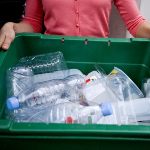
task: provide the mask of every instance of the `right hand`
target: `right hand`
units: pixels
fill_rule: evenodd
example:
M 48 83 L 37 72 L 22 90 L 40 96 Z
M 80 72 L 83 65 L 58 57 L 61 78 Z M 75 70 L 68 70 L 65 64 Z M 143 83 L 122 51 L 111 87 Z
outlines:
M 1 29 L 0 32 L 0 48 L 4 49 L 2 50 L 7 50 L 10 46 L 10 45 L 14 39 L 15 37 L 14 23 L 13 22 L 9 22 L 5 24 L 4 25 Z

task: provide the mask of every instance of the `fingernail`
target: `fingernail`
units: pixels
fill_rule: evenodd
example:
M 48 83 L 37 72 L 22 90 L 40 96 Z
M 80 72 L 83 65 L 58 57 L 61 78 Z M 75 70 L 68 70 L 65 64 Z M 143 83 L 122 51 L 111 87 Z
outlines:
M 1 47 L 5 50 L 7 50 L 8 49 L 8 45 L 4 45 Z

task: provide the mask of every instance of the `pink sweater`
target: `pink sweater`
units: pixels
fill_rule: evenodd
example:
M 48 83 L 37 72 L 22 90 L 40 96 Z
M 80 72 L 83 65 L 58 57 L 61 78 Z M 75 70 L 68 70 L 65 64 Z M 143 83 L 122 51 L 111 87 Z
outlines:
M 104 37 L 108 37 L 109 33 L 109 19 L 113 1 L 114 3 L 118 9 L 127 27 L 127 28 L 133 36 L 136 34 L 138 26 L 144 21 L 144 19 L 140 14 L 136 4 L 135 0 L 27 0 L 26 3 L 25 15 L 23 19 L 23 21 L 30 23 L 32 25 L 35 32 L 42 32 L 43 22 L 46 29 L 45 34 L 59 35 L 78 36 Z

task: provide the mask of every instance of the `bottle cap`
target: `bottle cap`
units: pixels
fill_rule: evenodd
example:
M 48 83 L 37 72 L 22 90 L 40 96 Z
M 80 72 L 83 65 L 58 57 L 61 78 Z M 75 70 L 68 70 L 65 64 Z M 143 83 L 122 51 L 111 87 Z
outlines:
M 74 121 L 72 117 L 70 116 L 68 116 L 65 121 L 65 123 L 70 124 L 74 123 Z
M 14 96 L 7 99 L 7 107 L 10 111 L 11 110 L 19 108 L 19 102 L 17 97 Z
M 100 105 L 101 109 L 101 111 L 104 117 L 105 116 L 112 115 L 113 113 L 113 111 L 111 103 L 107 102 L 105 102 Z

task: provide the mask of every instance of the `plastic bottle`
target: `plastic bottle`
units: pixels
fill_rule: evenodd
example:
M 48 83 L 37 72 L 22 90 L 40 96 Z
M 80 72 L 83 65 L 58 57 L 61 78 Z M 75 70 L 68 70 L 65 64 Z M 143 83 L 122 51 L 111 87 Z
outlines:
M 123 103 L 122 104 L 120 100 L 118 103 L 111 103 L 112 105 L 113 110 L 113 114 L 110 116 L 106 117 L 102 119 L 97 123 L 102 124 L 120 124 L 118 125 L 125 124 L 139 124 L 139 121 L 141 125 L 142 123 L 140 122 L 149 121 L 150 119 L 150 98 L 142 98 L 138 99 L 134 99 L 130 101 L 126 101 Z
M 68 98 L 61 99 L 63 98 L 58 98 L 58 99 L 55 104 L 56 105 L 47 105 L 47 104 L 41 107 L 40 104 L 38 107 L 28 108 L 27 107 L 22 109 L 14 110 L 13 118 L 15 118 L 15 121 L 22 122 L 35 122 L 56 123 L 76 123 L 87 124 L 91 123 L 98 124 L 115 124 L 119 125 L 126 124 L 126 125 L 131 124 L 138 124 L 138 121 L 142 122 L 145 121 L 149 121 L 150 119 L 150 98 L 135 99 L 130 101 L 125 101 L 124 104 L 119 101 L 118 103 L 114 102 L 109 103 L 105 102 L 101 103 L 100 105 L 86 106 L 81 105 L 78 103 L 74 103 L 70 102 Z
M 49 122 L 52 123 L 66 123 L 73 124 L 71 123 L 88 124 L 96 124 L 101 118 L 112 114 L 112 108 L 110 103 L 103 103 L 99 105 L 93 106 L 85 106 L 75 103 L 70 102 L 68 103 L 63 103 L 56 105 L 55 105 L 50 109 L 49 116 Z
M 40 122 L 49 123 L 49 112 L 51 108 L 52 107 L 53 107 L 52 103 L 45 103 L 45 104 L 33 106 L 34 107 L 21 107 L 23 108 L 12 110 L 14 111 L 9 111 L 9 114 L 8 119 L 10 119 L 16 122 Z M 65 103 L 69 102 L 69 99 L 67 98 L 59 98 L 58 96 L 56 103 L 55 101 L 54 105 L 57 105 L 61 103 Z
M 136 120 L 139 121 L 145 121 L 150 120 L 150 98 L 141 98 L 139 99 L 135 99 L 131 101 L 132 103 L 132 109 L 128 109 L 131 107 L 129 107 L 130 103 L 131 102 L 127 101 L 126 100 L 125 105 L 127 113 L 128 116 L 131 121 L 134 122 L 133 118 L 134 119 L 132 115 L 131 116 L 132 112 L 130 111 L 134 111 L 135 117 L 136 115 Z
M 54 103 L 57 99 L 61 97 L 66 98 L 64 97 L 70 98 L 71 101 L 75 100 L 79 100 L 79 97 L 77 91 L 77 87 L 75 86 L 78 86 L 84 82 L 84 78 L 82 76 L 78 75 L 73 75 L 61 80 L 51 80 L 39 83 L 33 84 L 32 87 L 25 90 L 20 93 L 16 96 L 11 96 L 13 97 L 8 98 L 7 103 L 7 108 L 11 110 L 12 109 L 17 109 L 21 107 L 31 107 L 37 105 L 38 105 L 49 102 Z
M 32 106 L 43 104 L 49 102 L 54 103 L 57 99 L 61 97 L 61 95 L 65 88 L 65 84 L 61 81 L 63 80 L 50 80 L 50 81 L 39 83 L 33 85 L 32 88 L 30 88 L 18 94 L 17 97 L 14 96 L 7 99 L 7 108 L 10 110 L 17 109 L 23 107 L 34 107 Z

